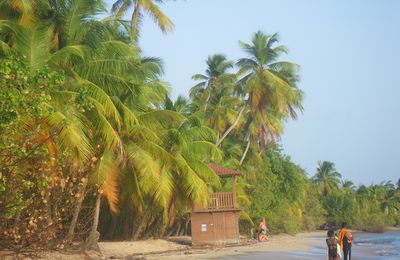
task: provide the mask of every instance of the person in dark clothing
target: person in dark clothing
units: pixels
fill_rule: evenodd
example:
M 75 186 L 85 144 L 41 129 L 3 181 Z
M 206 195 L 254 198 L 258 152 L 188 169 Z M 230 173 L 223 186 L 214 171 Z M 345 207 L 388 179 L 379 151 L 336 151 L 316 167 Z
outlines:
M 329 230 L 327 233 L 328 238 L 326 240 L 327 246 L 328 260 L 338 260 L 340 259 L 340 255 L 338 253 L 338 249 L 339 245 L 338 244 L 339 242 L 337 238 L 335 237 L 334 232 L 333 230 Z M 340 250 L 339 251 L 340 253 Z
M 348 227 L 346 222 L 343 222 L 342 227 L 339 233 L 339 237 L 341 249 L 343 250 L 344 260 L 351 260 L 351 250 L 353 238 L 352 233 L 346 228 Z

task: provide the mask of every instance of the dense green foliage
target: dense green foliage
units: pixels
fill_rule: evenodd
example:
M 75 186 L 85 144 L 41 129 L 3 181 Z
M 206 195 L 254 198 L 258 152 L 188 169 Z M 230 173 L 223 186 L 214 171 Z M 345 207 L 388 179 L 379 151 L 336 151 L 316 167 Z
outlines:
M 257 174 L 250 195 L 254 201 L 249 209 L 253 218 L 258 219 L 266 218 L 272 231 L 278 232 L 281 231 L 289 233 L 297 232 L 303 228 L 303 212 L 305 208 L 306 191 L 305 190 L 306 179 L 302 169 L 290 161 L 290 158 L 282 156 L 278 151 L 269 149 L 264 152 L 263 160 L 257 168 Z M 312 212 L 317 215 L 319 212 Z
M 192 79 L 198 82 L 190 91 L 190 98 L 179 97 L 174 102 L 169 95 L 169 85 L 161 80 L 163 69 L 160 59 L 143 56 L 137 43 L 143 11 L 151 15 L 163 31 L 171 30 L 173 25 L 156 4 L 164 1 L 115 1 L 111 16 L 98 20 L 99 15 L 107 13 L 102 0 L 45 0 L 33 1 L 0 1 L 0 245 L 10 247 L 64 247 L 79 239 L 89 249 L 96 248 L 98 239 L 142 239 L 151 236 L 190 234 L 190 218 L 188 213 L 194 205 L 207 205 L 210 192 L 231 190 L 231 181 L 221 180 L 207 164 L 213 162 L 243 171 L 237 185 L 237 200 L 241 209 L 241 229 L 246 233 L 265 216 L 272 231 L 290 233 L 322 227 L 326 223 L 336 225 L 345 219 L 355 228 L 377 230 L 386 225 L 399 224 L 400 187 L 387 183 L 356 188 L 348 180 L 342 183 L 333 163 L 325 162 L 320 164 L 314 177 L 309 178 L 304 171 L 278 148 L 285 121 L 297 118 L 297 113 L 302 110 L 302 91 L 298 88 L 299 68 L 297 64 L 281 60 L 281 55 L 287 52 L 286 46 L 279 45 L 279 36 L 256 32 L 249 43 L 239 42 L 245 56 L 236 63 L 220 53 L 207 58 L 207 71 L 203 74 L 195 74 Z M 132 19 L 126 22 L 120 18 L 133 5 Z
M 348 222 L 351 228 L 368 231 L 377 232 L 383 231 L 386 226 L 398 225 L 400 220 L 399 216 L 400 202 L 400 187 L 388 182 L 377 185 L 355 187 L 350 181 L 341 181 L 333 163 L 325 161 L 320 163 L 315 174 L 312 178 L 308 178 L 300 167 L 291 162 L 289 157 L 283 156 L 281 152 L 267 149 L 263 160 L 255 170 L 258 172 L 255 183 L 250 190 L 250 196 L 253 201 L 252 205 L 249 209 L 251 216 L 256 220 L 261 220 L 264 216 L 269 222 L 271 232 L 279 232 L 294 233 L 301 230 L 313 230 L 318 228 L 339 227 L 343 221 Z M 326 183 L 335 184 L 327 191 Z M 249 228 L 246 224 L 242 226 Z

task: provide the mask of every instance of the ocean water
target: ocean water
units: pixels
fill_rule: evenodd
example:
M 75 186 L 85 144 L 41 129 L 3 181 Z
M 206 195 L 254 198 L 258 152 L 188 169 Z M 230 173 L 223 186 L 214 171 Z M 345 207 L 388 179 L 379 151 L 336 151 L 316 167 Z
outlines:
M 400 259 L 400 231 L 393 231 L 391 232 L 387 232 L 380 234 L 366 233 L 354 234 L 358 236 L 355 239 L 355 245 L 361 248 L 368 248 L 373 250 L 377 255 L 381 256 L 385 259 Z
M 400 231 L 392 231 L 378 234 L 372 233 L 353 233 L 354 239 L 354 243 L 352 249 L 352 260 L 393 260 L 395 259 L 400 260 Z M 231 256 L 220 259 L 250 260 L 267 259 L 322 259 L 326 259 L 326 251 L 325 238 L 320 237 L 312 239 L 317 242 L 311 244 L 310 250 L 306 252 L 295 252 L 297 251 L 289 252 L 263 252 L 251 253 L 243 255 Z

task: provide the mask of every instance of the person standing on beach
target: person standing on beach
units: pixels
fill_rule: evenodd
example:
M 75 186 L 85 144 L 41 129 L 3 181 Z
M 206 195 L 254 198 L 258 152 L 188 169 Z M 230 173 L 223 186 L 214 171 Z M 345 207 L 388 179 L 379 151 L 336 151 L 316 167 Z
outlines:
M 353 238 L 352 233 L 347 229 L 348 227 L 346 222 L 343 222 L 342 227 L 339 233 L 340 246 L 343 251 L 344 259 L 345 260 L 351 260 L 351 250 Z
M 329 230 L 327 233 L 328 238 L 326 240 L 328 252 L 328 260 L 339 260 L 340 258 L 340 254 L 338 254 L 338 250 L 339 246 L 338 247 L 339 242 L 337 238 L 336 238 L 333 230 Z

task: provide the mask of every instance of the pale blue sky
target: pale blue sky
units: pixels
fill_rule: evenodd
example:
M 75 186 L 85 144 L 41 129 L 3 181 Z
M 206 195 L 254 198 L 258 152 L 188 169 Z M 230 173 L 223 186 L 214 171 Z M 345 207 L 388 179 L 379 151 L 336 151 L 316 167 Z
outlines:
M 216 53 L 225 53 L 232 61 L 244 56 L 238 45 L 239 40 L 250 41 L 252 34 L 258 30 L 268 33 L 279 32 L 282 42 L 291 50 L 286 58 L 302 66 L 300 88 L 307 94 L 304 103 L 305 111 L 297 121 L 288 122 L 282 141 L 285 151 L 312 176 L 315 172 L 318 160 L 329 160 L 334 162 L 344 179 L 349 179 L 358 184 L 378 183 L 383 180 L 397 180 L 400 176 L 399 164 L 400 158 L 400 1 L 394 0 L 264 0 L 180 0 L 168 2 L 161 7 L 175 24 L 175 31 L 164 36 L 153 23 L 149 17 L 145 17 L 141 33 L 140 45 L 145 55 L 161 57 L 165 64 L 165 80 L 171 83 L 174 96 L 187 95 L 190 88 L 194 83 L 191 79 L 191 75 L 205 71 L 205 59 L 210 55 Z

